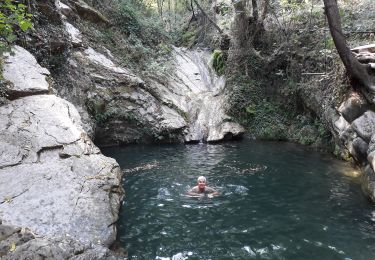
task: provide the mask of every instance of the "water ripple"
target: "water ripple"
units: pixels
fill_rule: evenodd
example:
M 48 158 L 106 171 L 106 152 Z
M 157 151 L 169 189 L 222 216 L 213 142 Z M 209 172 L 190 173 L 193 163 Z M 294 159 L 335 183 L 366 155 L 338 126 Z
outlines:
M 375 225 L 375 207 L 362 195 L 358 182 L 353 178 L 345 176 L 341 172 L 351 171 L 345 168 L 342 163 L 299 146 L 280 143 L 250 143 L 245 142 L 218 145 L 129 147 L 110 154 L 117 159 L 126 174 L 124 185 L 126 195 L 118 225 L 118 240 L 124 245 L 130 259 L 345 259 L 375 259 Z M 206 175 L 209 185 L 220 191 L 221 195 L 211 199 L 207 197 L 191 198 L 185 196 L 187 191 L 196 184 L 196 178 L 200 175 Z

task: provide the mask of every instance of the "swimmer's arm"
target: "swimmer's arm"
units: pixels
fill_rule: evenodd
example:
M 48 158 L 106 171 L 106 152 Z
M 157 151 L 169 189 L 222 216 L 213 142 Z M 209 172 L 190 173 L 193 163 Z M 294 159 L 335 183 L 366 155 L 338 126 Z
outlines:
M 209 195 L 213 197 L 213 196 L 217 196 L 221 195 L 220 192 L 219 192 L 216 190 L 212 188 L 208 187 L 206 187 L 206 190 L 210 193 L 207 195 Z
M 195 197 L 200 197 L 204 194 L 200 194 L 198 191 L 198 188 L 196 187 L 194 187 L 188 191 L 187 194 L 188 196 Z

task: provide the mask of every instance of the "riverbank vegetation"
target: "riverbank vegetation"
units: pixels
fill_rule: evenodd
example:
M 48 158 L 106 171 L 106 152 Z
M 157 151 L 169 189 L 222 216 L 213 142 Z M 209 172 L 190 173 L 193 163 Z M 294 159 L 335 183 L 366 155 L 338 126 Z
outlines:
M 98 49 L 105 48 L 111 52 L 123 66 L 131 69 L 146 79 L 151 78 L 163 83 L 173 68 L 170 63 L 173 45 L 189 48 L 208 48 L 212 53 L 212 65 L 218 75 L 224 75 L 227 79 L 226 89 L 228 98 L 227 111 L 238 122 L 246 127 L 249 134 L 255 138 L 292 141 L 310 145 L 334 147 L 329 125 L 322 116 L 306 102 L 306 90 L 311 86 L 324 84 L 333 88 L 329 93 L 317 93 L 317 95 L 332 95 L 334 104 L 339 104 L 348 85 L 343 68 L 330 33 L 322 2 L 317 0 L 285 0 L 271 1 L 267 0 L 237 1 L 218 0 L 214 1 L 204 0 L 86 0 L 87 4 L 94 7 L 109 19 L 109 23 L 97 24 L 94 30 L 89 21 L 82 21 L 75 25 L 89 38 L 91 46 L 96 44 Z M 356 0 L 354 4 L 350 1 L 338 1 L 345 35 L 351 47 L 374 41 L 372 12 L 374 8 L 370 0 Z M 14 30 L 25 30 L 31 27 L 31 16 L 26 11 L 27 6 L 15 1 L 7 0 L 1 5 L 0 26 L 2 39 L 12 40 Z
M 227 77 L 228 111 L 233 118 L 247 128 L 251 136 L 263 139 L 295 141 L 304 144 L 335 149 L 330 131 L 330 127 L 322 116 L 306 102 L 305 86 L 318 85 L 322 82 L 332 87 L 331 93 L 317 93 L 317 95 L 332 95 L 336 106 L 341 101 L 348 85 L 344 74 L 344 70 L 330 34 L 323 3 L 315 0 L 301 1 L 238 1 L 234 4 L 229 1 L 182 1 L 176 0 L 134 1 L 119 1 L 119 10 L 112 16 L 117 25 L 106 30 L 102 34 L 114 43 L 120 43 L 125 63 L 130 64 L 146 73 L 160 78 L 169 70 L 168 61 L 172 44 L 189 48 L 202 47 L 212 50 L 212 64 L 216 72 Z M 346 1 L 339 1 L 344 31 L 351 46 L 361 45 L 373 40 L 370 1 L 362 0 L 354 5 Z M 95 7 L 102 9 L 109 5 L 104 2 Z M 127 36 L 119 40 L 119 35 Z M 120 51 L 117 46 L 113 51 Z
M 9 51 L 9 46 L 22 36 L 25 31 L 29 30 L 32 26 L 32 22 L 31 20 L 32 14 L 29 13 L 26 5 L 21 2 L 14 1 L 10 0 L 3 0 L 0 4 L 0 105 L 6 101 L 5 84 L 2 73 L 3 63 L 4 62 L 2 56 L 3 52 Z
M 336 105 L 342 100 L 343 96 L 342 88 L 346 85 L 341 63 L 332 40 L 324 13 L 323 4 L 318 1 L 306 1 L 302 2 L 292 1 L 281 1 L 276 5 L 270 5 L 268 16 L 263 22 L 264 30 L 260 36 L 252 41 L 252 45 L 244 47 L 240 46 L 233 53 L 233 58 L 227 61 L 235 65 L 229 65 L 232 69 L 236 65 L 239 68 L 231 71 L 228 84 L 229 90 L 229 113 L 246 125 L 254 136 L 267 139 L 291 140 L 302 143 L 334 148 L 330 135 L 330 125 L 325 123 L 325 118 L 308 104 L 304 90 L 308 86 L 323 82 L 333 90 L 329 93 L 314 93 L 318 96 L 333 93 L 332 97 Z M 361 25 L 363 32 L 372 28 L 368 26 L 368 13 L 362 11 L 370 2 L 364 2 L 360 5 L 355 7 L 344 2 L 341 10 L 344 26 L 350 34 L 353 45 L 362 43 L 369 40 L 368 35 L 354 33 Z M 236 57 L 242 57 L 242 64 L 236 64 L 239 59 Z M 249 15 L 248 19 L 253 19 L 254 15 Z

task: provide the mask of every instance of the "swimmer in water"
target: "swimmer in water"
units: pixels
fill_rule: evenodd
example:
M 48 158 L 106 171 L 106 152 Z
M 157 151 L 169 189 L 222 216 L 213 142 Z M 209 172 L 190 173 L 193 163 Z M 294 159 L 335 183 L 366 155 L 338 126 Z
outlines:
M 200 176 L 197 180 L 197 186 L 194 187 L 190 189 L 187 193 L 187 195 L 194 197 L 200 197 L 206 195 L 206 193 L 209 198 L 213 198 L 215 196 L 221 195 L 220 194 L 220 193 L 214 189 L 210 187 L 206 186 L 206 179 L 204 176 Z

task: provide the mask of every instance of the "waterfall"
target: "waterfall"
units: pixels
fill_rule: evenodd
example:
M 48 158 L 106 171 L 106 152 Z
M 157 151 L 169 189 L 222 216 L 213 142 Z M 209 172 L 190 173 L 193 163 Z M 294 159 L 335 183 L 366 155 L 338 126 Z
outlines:
M 175 70 L 169 79 L 168 88 L 174 92 L 173 103 L 187 115 L 187 127 L 184 138 L 186 142 L 199 142 L 203 141 L 212 142 L 228 139 L 240 136 L 244 133 L 244 128 L 230 118 L 225 112 L 224 107 L 226 100 L 224 92 L 225 84 L 225 80 L 224 76 L 218 77 L 209 64 L 210 56 L 210 52 L 200 49 L 190 50 L 174 47 L 174 59 Z

